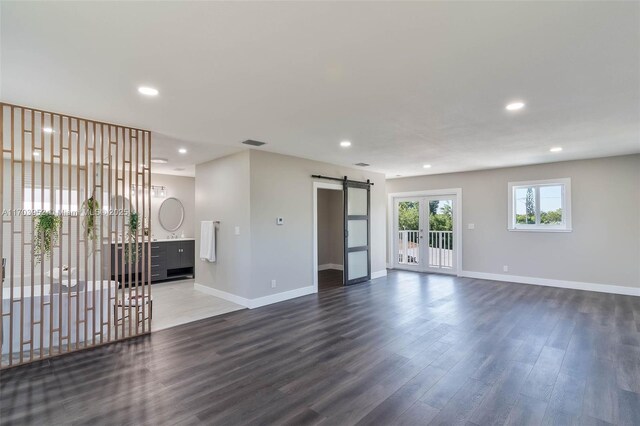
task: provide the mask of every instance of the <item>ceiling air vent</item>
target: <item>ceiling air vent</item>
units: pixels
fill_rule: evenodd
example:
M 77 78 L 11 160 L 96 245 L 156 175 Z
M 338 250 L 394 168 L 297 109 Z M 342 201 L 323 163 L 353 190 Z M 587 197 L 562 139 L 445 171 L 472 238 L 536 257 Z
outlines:
M 354 165 L 362 167 L 367 167 L 371 165 L 367 163 L 359 162 L 361 163 L 357 163 Z
M 242 144 L 253 146 L 261 146 L 267 144 L 264 142 L 253 140 L 249 139 L 244 141 L 243 140 Z

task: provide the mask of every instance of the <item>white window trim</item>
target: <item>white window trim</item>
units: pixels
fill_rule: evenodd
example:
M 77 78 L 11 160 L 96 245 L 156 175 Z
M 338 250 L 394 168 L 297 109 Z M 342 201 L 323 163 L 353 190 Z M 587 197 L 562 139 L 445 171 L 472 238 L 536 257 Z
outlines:
M 511 182 L 508 183 L 508 230 L 516 232 L 572 232 L 571 217 L 571 178 L 559 178 L 557 179 Z M 546 185 L 563 185 L 563 203 L 562 207 L 563 217 L 563 224 L 559 225 L 516 225 L 514 211 L 514 188 L 532 186 L 544 186 Z M 539 205 L 538 199 L 536 204 Z

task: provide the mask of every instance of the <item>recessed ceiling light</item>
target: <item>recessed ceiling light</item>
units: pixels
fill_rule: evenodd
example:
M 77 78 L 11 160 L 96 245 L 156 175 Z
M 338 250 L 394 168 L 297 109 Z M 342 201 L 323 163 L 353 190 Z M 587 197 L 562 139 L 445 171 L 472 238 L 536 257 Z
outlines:
M 428 169 L 432 167 L 430 164 L 424 164 L 423 167 L 424 169 Z
M 153 159 L 152 157 L 150 161 L 153 163 L 161 164 L 165 164 L 168 163 L 168 159 L 164 158 L 162 158 L 154 157 Z
M 179 151 L 180 154 L 186 154 L 187 152 L 188 151 L 184 148 L 180 148 Z
M 550 150 L 550 152 L 561 152 L 563 150 L 562 147 L 552 147 Z
M 37 157 L 41 155 L 40 154 L 38 151 L 33 151 L 33 156 Z
M 138 88 L 138 92 L 144 95 L 151 96 L 156 96 L 160 93 L 159 92 L 157 89 L 150 87 L 142 86 Z
M 340 144 L 341 147 L 349 147 L 351 146 L 351 142 L 346 140 L 345 141 L 341 141 Z
M 46 127 L 42 129 L 45 133 L 53 133 L 53 129 L 50 127 Z
M 514 111 L 522 109 L 525 105 L 523 102 L 515 102 L 507 105 L 505 108 L 510 111 Z

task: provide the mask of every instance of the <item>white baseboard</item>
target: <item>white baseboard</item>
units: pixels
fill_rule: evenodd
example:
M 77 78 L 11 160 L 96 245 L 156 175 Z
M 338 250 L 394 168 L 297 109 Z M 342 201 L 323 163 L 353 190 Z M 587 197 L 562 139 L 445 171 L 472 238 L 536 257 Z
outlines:
M 372 272 L 371 275 L 371 279 L 374 279 L 383 277 L 387 275 L 387 271 L 385 268 L 384 270 Z
M 275 294 L 253 299 L 249 299 L 250 304 L 247 306 L 251 309 L 296 298 L 311 294 L 316 292 L 313 286 L 308 286 L 300 288 Z
M 481 279 L 528 284 L 563 288 L 590 291 L 616 294 L 636 296 L 640 296 L 640 288 L 592 283 L 531 277 L 479 272 L 469 271 L 462 271 L 458 275 L 462 277 L 476 278 Z
M 326 264 L 318 265 L 318 271 L 328 270 L 330 269 L 343 271 L 343 265 L 339 264 L 335 264 L 330 263 Z
M 232 302 L 246 307 L 252 309 L 287 300 L 315 293 L 314 287 L 310 286 L 283 292 L 254 299 L 250 299 L 239 296 L 213 288 L 196 283 L 194 283 L 194 289 Z
M 213 296 L 218 297 L 243 306 L 249 307 L 249 303 L 250 299 L 244 298 L 240 296 L 230 293 L 226 292 L 207 286 L 196 283 L 194 283 L 194 289 Z

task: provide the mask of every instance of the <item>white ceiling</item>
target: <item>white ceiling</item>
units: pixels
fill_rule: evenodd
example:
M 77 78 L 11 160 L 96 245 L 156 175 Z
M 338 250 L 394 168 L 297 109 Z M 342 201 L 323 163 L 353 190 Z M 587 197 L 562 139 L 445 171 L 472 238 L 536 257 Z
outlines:
M 640 152 L 640 4 L 636 2 L 581 2 L 317 3 L 109 2 L 59 3 L 3 2 L 1 13 L 1 97 L 5 101 L 146 128 L 155 132 L 154 154 L 172 160 L 164 167 L 154 167 L 155 172 L 193 174 L 192 165 L 242 149 L 241 141 L 252 138 L 269 143 L 261 149 L 346 165 L 364 161 L 388 176 L 439 173 Z M 159 88 L 160 96 L 146 99 L 135 91 L 140 84 Z M 509 113 L 503 108 L 511 100 L 523 100 L 528 105 L 521 112 Z M 337 146 L 343 138 L 353 141 L 349 150 Z M 177 152 L 178 145 L 188 147 L 189 153 L 181 156 Z M 551 146 L 563 146 L 562 153 L 549 153 Z M 424 162 L 434 166 L 424 171 Z

